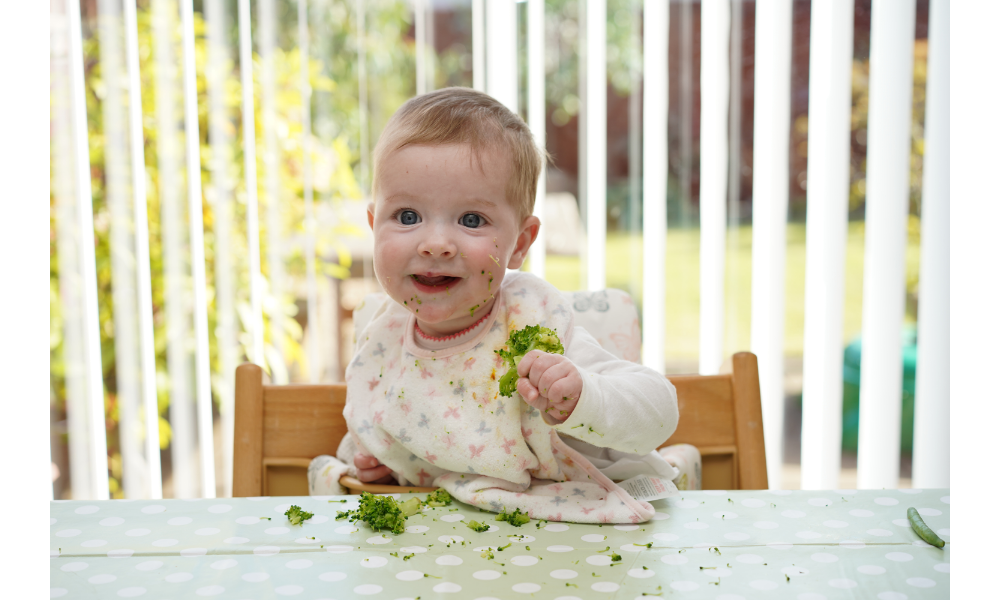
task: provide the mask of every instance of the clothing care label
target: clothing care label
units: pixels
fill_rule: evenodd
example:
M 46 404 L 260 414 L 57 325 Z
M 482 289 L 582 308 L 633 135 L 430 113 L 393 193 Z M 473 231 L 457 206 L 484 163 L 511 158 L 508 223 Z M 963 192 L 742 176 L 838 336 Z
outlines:
M 651 501 L 677 495 L 674 487 L 669 485 L 661 478 L 641 474 L 637 476 L 621 482 L 617 484 L 628 492 L 635 500 Z

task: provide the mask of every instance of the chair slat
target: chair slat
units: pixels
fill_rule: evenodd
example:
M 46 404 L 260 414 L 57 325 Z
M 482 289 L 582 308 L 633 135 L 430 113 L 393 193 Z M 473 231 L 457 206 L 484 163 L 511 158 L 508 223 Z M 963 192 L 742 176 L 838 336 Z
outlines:
M 341 440 L 348 432 L 343 414 L 346 398 L 346 385 L 342 384 L 325 385 L 265 386 L 263 393 L 263 457 L 313 457 L 324 454 L 335 455 Z

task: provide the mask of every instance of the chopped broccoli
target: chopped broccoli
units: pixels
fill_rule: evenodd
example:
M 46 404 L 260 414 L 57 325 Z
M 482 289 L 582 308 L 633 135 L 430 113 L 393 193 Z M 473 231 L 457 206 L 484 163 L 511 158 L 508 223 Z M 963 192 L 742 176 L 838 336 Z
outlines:
M 420 511 L 422 504 L 419 499 L 415 497 L 398 504 L 402 514 L 406 517 L 412 516 Z
M 477 532 L 484 532 L 488 531 L 490 526 L 485 523 L 480 523 L 473 520 L 466 524 L 469 528 Z
M 445 489 L 440 488 L 427 495 L 425 502 L 426 505 L 434 507 L 438 507 L 450 505 L 452 502 L 452 497 Z
M 518 507 L 513 513 L 508 513 L 505 508 L 504 511 L 498 514 L 495 519 L 497 521 L 505 521 L 515 526 L 520 526 L 530 521 L 530 517 L 526 514 L 521 512 Z
M 303 522 L 313 517 L 315 514 L 305 511 L 300 507 L 296 505 L 292 505 L 284 514 L 292 525 L 302 525 Z
M 613 562 L 617 562 L 622 560 L 620 559 L 622 559 L 620 555 L 612 551 L 611 556 L 611 561 Z
M 564 348 L 555 331 L 538 325 L 524 327 L 511 333 L 507 343 L 507 350 L 502 349 L 494 351 L 508 363 L 509 369 L 499 380 L 499 394 L 510 398 L 516 390 L 516 383 L 518 378 L 517 367 L 524 355 L 535 349 L 554 354 L 564 354 Z
M 396 534 L 400 534 L 404 532 L 407 515 L 398 503 L 391 496 L 377 496 L 363 490 L 357 510 L 340 512 L 336 515 L 336 520 L 347 518 L 351 520 L 364 521 L 375 531 L 387 529 Z M 415 511 L 420 508 L 418 499 L 415 508 L 411 501 L 403 503 L 407 510 Z
M 481 557 L 486 559 L 490 559 L 490 560 L 494 559 L 494 555 L 491 549 L 487 548 L 486 550 L 481 553 Z

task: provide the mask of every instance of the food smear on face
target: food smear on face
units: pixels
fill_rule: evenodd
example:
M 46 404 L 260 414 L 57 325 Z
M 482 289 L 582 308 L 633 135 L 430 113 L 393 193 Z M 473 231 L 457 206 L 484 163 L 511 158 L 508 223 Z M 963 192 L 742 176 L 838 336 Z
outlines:
M 476 305 L 470 308 L 470 317 L 473 317 L 475 312 L 479 307 L 481 305 Z

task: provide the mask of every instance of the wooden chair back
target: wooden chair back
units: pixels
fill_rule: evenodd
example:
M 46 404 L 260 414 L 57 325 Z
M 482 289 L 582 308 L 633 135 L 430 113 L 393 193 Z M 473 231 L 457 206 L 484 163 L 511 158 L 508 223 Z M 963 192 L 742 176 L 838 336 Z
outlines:
M 264 386 L 262 368 L 250 363 L 238 366 L 236 374 L 233 496 L 238 497 L 308 495 L 306 471 L 312 458 L 323 454 L 334 455 L 347 429 L 343 414 L 346 398 L 346 384 Z M 712 376 L 669 376 L 677 391 L 681 418 L 677 430 L 662 446 L 687 442 L 701 451 L 703 489 L 766 489 L 767 480 L 756 355 L 738 352 L 725 364 L 723 374 Z M 401 492 L 410 489 L 393 486 L 365 486 L 361 487 L 374 493 Z

